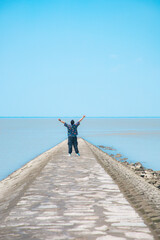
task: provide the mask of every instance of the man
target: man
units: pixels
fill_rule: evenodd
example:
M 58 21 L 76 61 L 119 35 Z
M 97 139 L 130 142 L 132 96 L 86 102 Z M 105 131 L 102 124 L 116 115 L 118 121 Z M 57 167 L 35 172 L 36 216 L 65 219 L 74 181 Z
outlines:
M 67 126 L 68 132 L 68 148 L 69 156 L 71 156 L 72 150 L 72 144 L 74 147 L 75 151 L 78 156 L 80 156 L 78 148 L 77 136 L 78 134 L 77 128 L 80 124 L 80 122 L 85 118 L 85 114 L 75 125 L 74 120 L 71 120 L 71 125 L 68 124 L 60 119 L 57 119 L 62 123 L 63 123 L 66 128 Z

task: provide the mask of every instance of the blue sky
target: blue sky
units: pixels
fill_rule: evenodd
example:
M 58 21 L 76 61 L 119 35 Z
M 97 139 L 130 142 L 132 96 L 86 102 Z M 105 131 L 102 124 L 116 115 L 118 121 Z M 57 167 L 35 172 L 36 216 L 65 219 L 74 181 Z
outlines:
M 150 0 L 78 0 L 0 0 L 0 87 L 1 91 L 0 98 L 0 116 L 80 116 L 84 114 L 89 117 L 93 116 L 116 117 L 145 117 L 160 116 L 160 26 L 160 1 Z

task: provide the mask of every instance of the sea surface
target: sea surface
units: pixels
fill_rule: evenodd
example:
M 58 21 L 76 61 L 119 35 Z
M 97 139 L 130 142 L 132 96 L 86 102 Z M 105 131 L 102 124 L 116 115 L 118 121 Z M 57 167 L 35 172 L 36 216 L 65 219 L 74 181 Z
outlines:
M 78 128 L 79 134 L 78 136 L 83 138 L 97 146 L 101 145 L 113 148 L 115 150 L 106 150 L 107 153 L 112 154 L 121 153 L 123 158 L 128 158 L 128 162 L 141 162 L 146 168 L 150 168 L 154 170 L 160 170 L 160 118 L 85 118 Z M 0 180 L 1 180 L 34 158 L 67 138 L 67 129 L 55 118 L 0 118 Z M 64 118 L 63 120 L 69 123 L 71 119 L 69 118 Z M 77 122 L 79 119 L 74 118 Z

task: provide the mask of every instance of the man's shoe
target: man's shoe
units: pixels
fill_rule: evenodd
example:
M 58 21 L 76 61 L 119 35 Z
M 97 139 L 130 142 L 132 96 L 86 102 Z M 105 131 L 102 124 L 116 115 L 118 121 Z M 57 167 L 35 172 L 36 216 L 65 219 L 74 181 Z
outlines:
M 77 156 L 80 156 L 79 152 L 78 154 L 77 152 Z
M 68 155 L 71 156 L 71 154 Z

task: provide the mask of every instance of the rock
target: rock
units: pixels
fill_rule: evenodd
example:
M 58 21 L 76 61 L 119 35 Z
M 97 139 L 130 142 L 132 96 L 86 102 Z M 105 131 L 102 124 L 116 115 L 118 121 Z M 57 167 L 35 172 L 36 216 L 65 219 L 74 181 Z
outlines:
M 119 158 L 123 155 L 119 154 L 116 154 L 115 157 L 117 158 Z
M 160 171 L 153 171 L 152 169 L 148 169 L 144 168 L 142 164 L 139 162 L 134 163 L 130 163 L 127 161 L 125 161 L 129 159 L 127 158 L 122 158 L 121 159 L 122 155 L 118 153 L 116 155 L 114 154 L 109 154 L 112 158 L 113 159 L 120 162 L 124 165 L 131 169 L 133 171 L 139 176 L 143 178 L 149 183 L 155 186 L 156 188 L 160 189 Z M 102 145 L 98 145 L 100 146 L 98 147 L 109 150 L 114 150 L 114 149 L 110 147 L 106 147 Z
M 103 149 L 110 150 L 114 150 L 114 151 L 116 150 L 110 147 L 108 147 L 101 145 L 97 146 Z
M 116 150 L 110 147 L 106 147 L 107 150 Z
M 144 178 L 147 182 L 153 185 L 157 188 L 160 189 L 160 171 L 153 171 L 152 169 L 148 169 L 144 168 L 142 164 L 140 162 L 132 163 L 128 163 L 127 161 L 123 161 L 125 158 L 121 159 L 118 159 L 121 163 L 122 164 L 126 166 L 132 170 L 133 171 L 139 176 Z M 120 157 L 119 154 L 116 154 L 114 159 L 117 161 L 116 157 Z
M 159 176 L 160 178 L 160 171 L 155 171 Z
M 101 145 L 97 146 L 104 149 L 105 149 L 105 146 Z
M 157 172 L 153 172 L 153 177 L 156 179 L 160 178 L 159 174 Z
M 129 166 L 129 163 L 126 161 L 122 162 L 121 163 L 128 166 Z
M 140 175 L 140 176 L 144 178 L 145 176 L 145 172 L 141 172 Z
M 152 174 L 155 174 L 147 170 L 145 172 L 145 178 L 150 179 L 151 179 L 155 176 Z
M 154 185 L 158 182 L 157 181 L 153 179 L 147 179 L 147 182 Z
M 140 169 L 144 169 L 141 163 L 139 162 L 138 162 L 134 164 L 136 170 L 138 169 L 142 170 Z
M 156 187 L 159 189 L 160 189 L 160 180 L 159 180 L 153 185 Z
M 133 170 L 135 171 L 136 169 L 134 165 L 133 164 L 129 164 L 128 167 Z
M 154 217 L 153 216 L 152 221 L 156 222 L 160 222 L 160 217 Z

